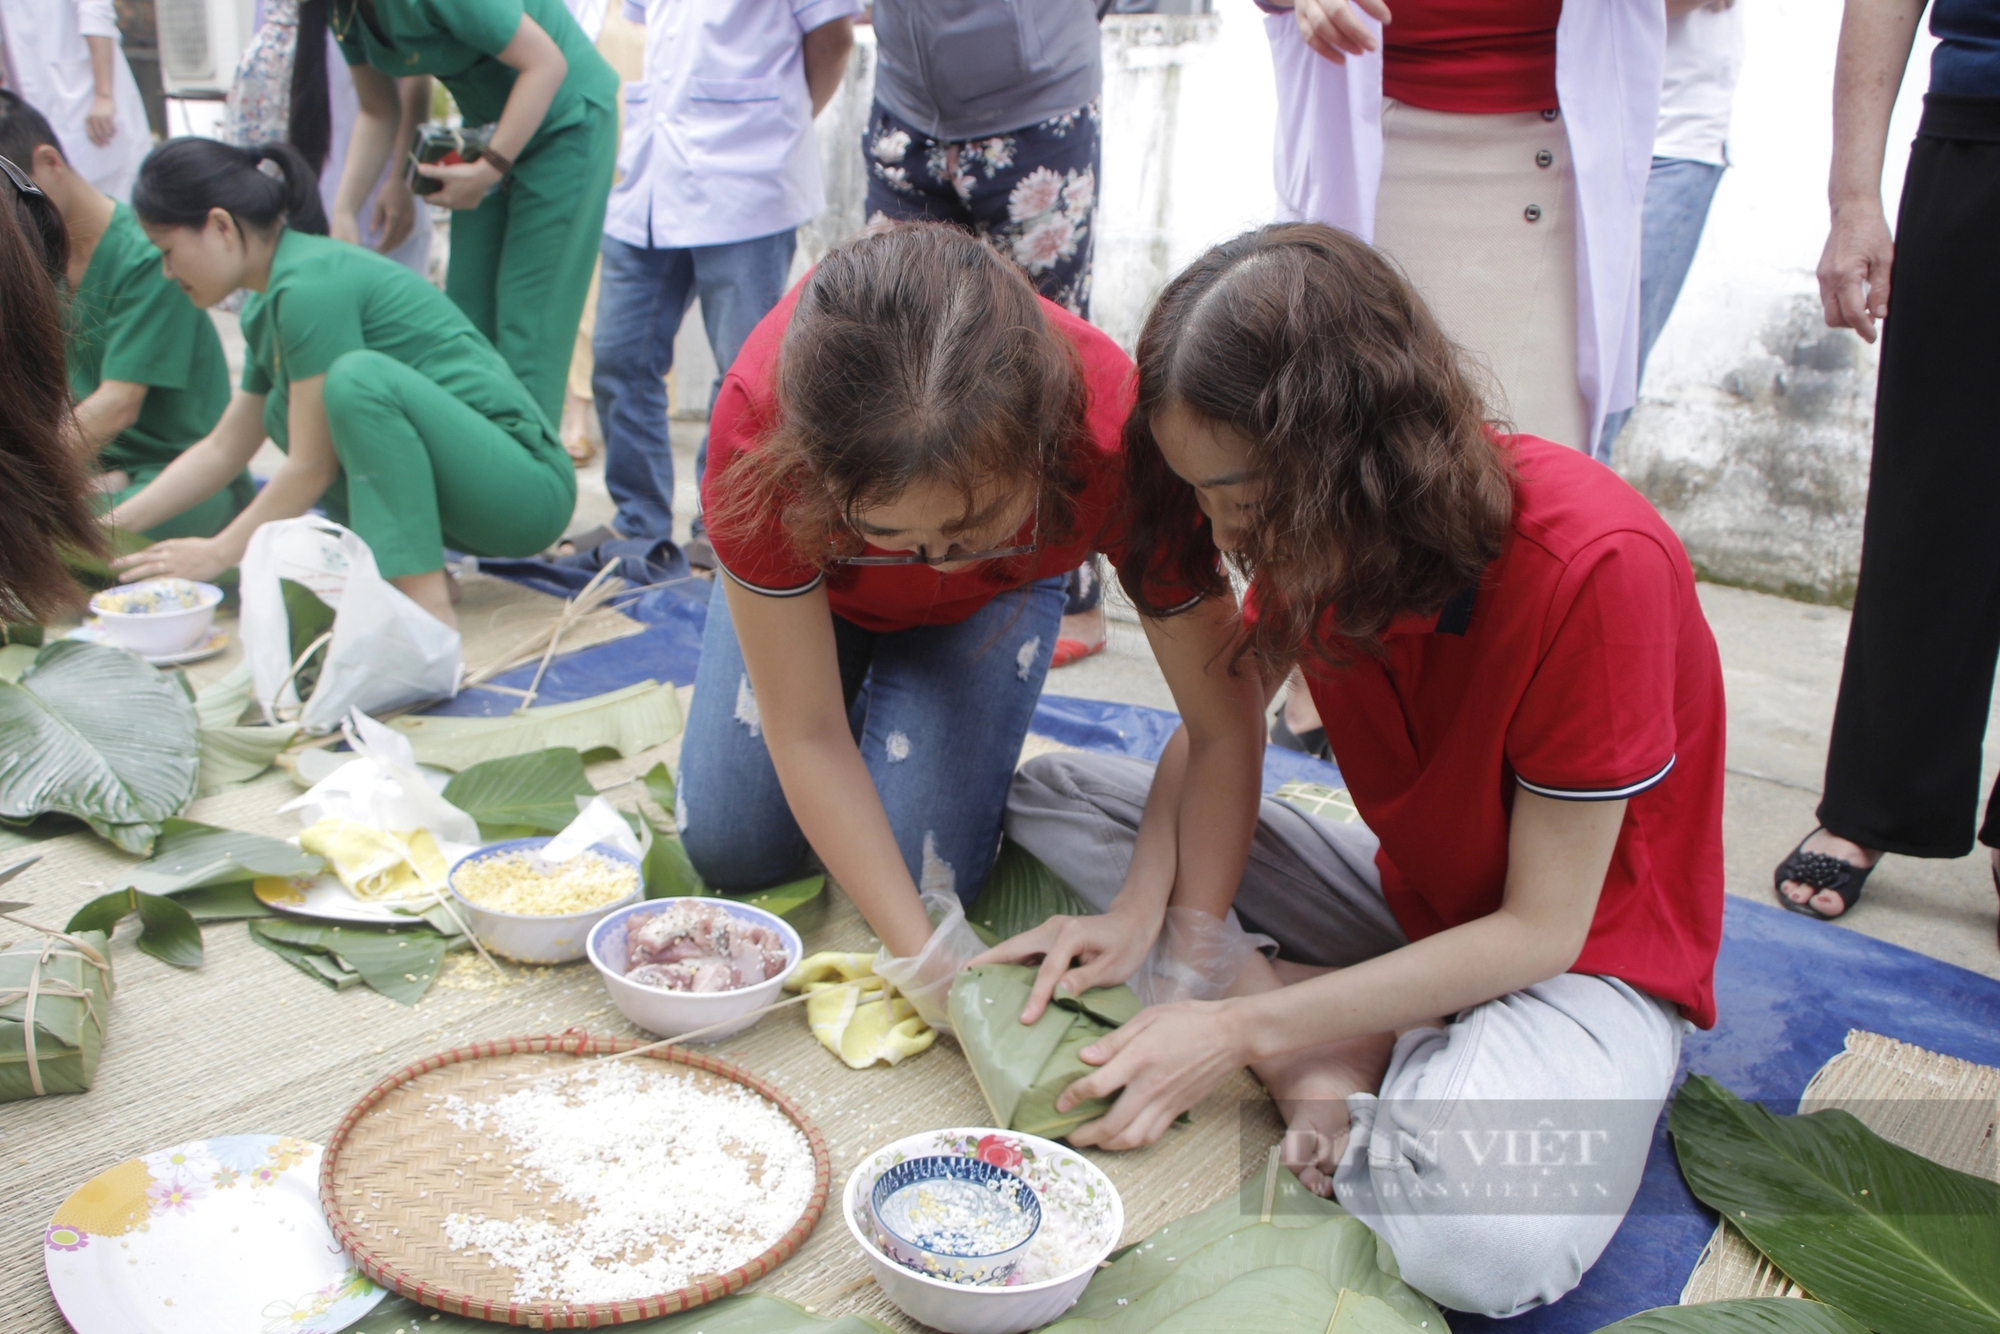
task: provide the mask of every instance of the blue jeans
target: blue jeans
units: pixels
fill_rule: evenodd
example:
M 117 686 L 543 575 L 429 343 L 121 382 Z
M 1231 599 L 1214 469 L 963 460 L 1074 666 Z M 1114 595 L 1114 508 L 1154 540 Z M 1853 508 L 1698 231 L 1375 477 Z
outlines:
M 1641 381 L 1650 351 L 1671 315 L 1697 249 L 1716 188 L 1726 168 L 1717 164 L 1657 157 L 1652 160 L 1643 208 L 1638 376 Z M 1632 413 L 1630 408 L 1607 415 L 1595 457 L 1609 463 L 1612 444 Z
M 877 633 L 834 615 L 838 665 L 851 728 L 912 878 L 920 885 L 942 865 L 960 898 L 969 904 L 984 884 L 996 856 L 1007 793 L 1049 665 L 1064 600 L 1060 576 L 1004 592 L 963 622 Z M 789 809 L 763 738 L 759 715 L 719 577 L 712 595 L 683 748 L 676 818 L 689 859 L 709 885 L 734 891 L 767 887 L 801 875 L 811 849 Z
M 602 238 L 598 314 L 593 339 L 595 403 L 606 443 L 605 484 L 618 510 L 613 525 L 626 538 L 672 539 L 674 465 L 670 442 L 664 377 L 672 365 L 673 343 L 684 315 L 698 295 L 706 331 L 719 370 L 710 395 L 711 406 L 725 373 L 755 326 L 783 295 L 795 246 L 794 228 L 767 236 L 731 244 L 677 249 L 634 246 L 607 235 Z M 696 488 L 706 464 L 706 433 L 696 463 Z

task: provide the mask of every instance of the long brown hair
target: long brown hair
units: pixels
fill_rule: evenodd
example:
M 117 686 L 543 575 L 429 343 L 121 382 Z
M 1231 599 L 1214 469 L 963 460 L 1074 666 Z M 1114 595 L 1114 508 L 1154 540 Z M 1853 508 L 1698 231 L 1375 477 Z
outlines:
M 945 224 L 911 222 L 868 232 L 827 253 L 804 284 L 783 339 L 776 375 L 777 418 L 758 449 L 738 456 L 724 477 L 709 523 L 721 529 L 750 526 L 777 510 L 800 560 L 820 566 L 861 548 L 852 524 L 858 511 L 896 500 L 912 483 L 934 483 L 963 494 L 969 518 L 976 488 L 995 482 L 1037 489 L 1042 542 L 1066 540 L 1074 531 L 1076 495 L 1082 490 L 1085 390 L 1075 350 L 1047 320 L 1027 275 L 980 240 Z M 1019 577 L 1015 561 L 989 571 L 996 580 Z
M 24 191 L 0 173 L 0 621 L 52 619 L 71 610 L 80 593 L 60 554 L 65 546 L 89 552 L 100 552 L 102 540 L 89 503 L 89 481 L 70 439 L 71 405 L 64 356 L 64 324 L 56 284 L 68 262 L 67 233 L 52 203 L 37 191 Z
M 1235 564 L 1259 583 L 1259 614 L 1243 645 L 1273 668 L 1304 657 L 1337 662 L 1346 654 L 1319 641 L 1323 621 L 1364 651 L 1376 651 L 1380 632 L 1399 614 L 1428 614 L 1477 581 L 1500 547 L 1511 520 L 1511 478 L 1479 386 L 1408 281 L 1382 255 L 1350 234 L 1318 224 L 1279 224 L 1255 230 L 1212 248 L 1169 283 L 1148 318 L 1138 346 L 1138 401 L 1126 431 L 1131 548 L 1149 572 L 1185 589 L 1221 594 L 1227 586 L 1194 491 L 1168 468 L 1153 438 L 1152 422 L 1175 404 L 1250 441 L 1249 470 L 1264 488 Z M 1142 611 L 1157 613 L 1139 588 L 1127 587 Z

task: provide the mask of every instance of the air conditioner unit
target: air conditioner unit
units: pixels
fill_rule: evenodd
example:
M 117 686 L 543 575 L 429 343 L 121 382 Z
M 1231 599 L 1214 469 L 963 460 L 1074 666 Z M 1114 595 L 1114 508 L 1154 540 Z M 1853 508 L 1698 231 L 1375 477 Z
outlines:
M 156 0 L 159 64 L 165 95 L 180 98 L 218 98 L 227 93 L 243 51 L 250 38 L 255 0 Z

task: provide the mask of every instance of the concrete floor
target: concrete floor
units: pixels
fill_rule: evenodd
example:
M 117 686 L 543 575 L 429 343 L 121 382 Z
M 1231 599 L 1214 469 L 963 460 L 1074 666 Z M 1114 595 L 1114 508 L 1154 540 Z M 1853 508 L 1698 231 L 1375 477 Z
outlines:
M 1770 905 L 1772 869 L 1813 826 L 1848 622 L 1846 611 L 1705 583 L 1699 593 L 1722 656 L 1729 711 L 1728 771 L 1723 819 L 1728 891 Z M 1984 848 L 1950 861 L 1887 857 L 1870 878 L 1864 898 L 1843 923 L 1827 923 L 1827 929 L 1852 929 L 2000 979 L 2000 952 L 1995 940 L 1996 897 Z M 1048 692 L 1173 709 L 1173 700 L 1130 609 L 1114 608 L 1107 651 L 1049 676 Z M 683 532 L 692 508 L 693 461 L 704 423 L 676 421 L 673 430 L 680 482 L 676 506 Z M 580 471 L 576 532 L 609 519 L 614 510 L 603 486 L 601 461 Z M 1988 726 L 1981 803 L 2000 769 L 2000 726 Z

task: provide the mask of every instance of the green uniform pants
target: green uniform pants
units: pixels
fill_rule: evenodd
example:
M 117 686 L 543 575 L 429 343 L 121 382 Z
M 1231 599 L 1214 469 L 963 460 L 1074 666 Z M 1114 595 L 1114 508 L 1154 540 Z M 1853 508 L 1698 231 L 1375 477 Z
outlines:
M 323 394 L 329 429 L 344 477 L 322 500 L 329 513 L 368 542 L 383 577 L 414 575 L 441 569 L 443 546 L 481 556 L 522 557 L 539 553 L 560 537 L 575 510 L 575 472 L 552 432 L 536 424 L 527 439 L 486 418 L 413 368 L 381 353 L 359 349 L 339 356 L 325 375 Z
M 493 344 L 553 424 L 559 421 L 575 338 L 598 253 L 617 152 L 617 122 L 613 111 L 589 104 L 583 121 L 532 140 L 503 185 L 477 208 L 453 213 L 446 293 Z
M 240 474 L 226 487 L 204 501 L 144 532 L 143 536 L 152 541 L 186 537 L 212 538 L 229 524 L 254 498 L 257 488 L 246 470 Z M 158 477 L 165 465 L 146 468 L 123 467 L 131 481 L 125 488 L 106 495 L 99 503 L 100 512 L 106 511 L 136 495 Z

